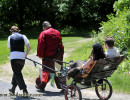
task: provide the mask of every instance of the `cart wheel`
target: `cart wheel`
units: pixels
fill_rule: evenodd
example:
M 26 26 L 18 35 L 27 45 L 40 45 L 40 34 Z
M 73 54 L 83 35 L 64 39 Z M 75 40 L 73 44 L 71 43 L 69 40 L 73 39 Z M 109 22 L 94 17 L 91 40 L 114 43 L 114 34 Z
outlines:
M 82 97 L 80 89 L 75 85 L 71 85 L 67 86 L 67 87 L 64 93 L 65 93 L 65 100 L 82 100 Z
M 102 100 L 107 100 L 111 97 L 112 93 L 112 87 L 110 83 L 107 79 L 103 79 L 101 80 L 100 80 L 96 83 L 95 88 L 96 93 L 98 97 Z

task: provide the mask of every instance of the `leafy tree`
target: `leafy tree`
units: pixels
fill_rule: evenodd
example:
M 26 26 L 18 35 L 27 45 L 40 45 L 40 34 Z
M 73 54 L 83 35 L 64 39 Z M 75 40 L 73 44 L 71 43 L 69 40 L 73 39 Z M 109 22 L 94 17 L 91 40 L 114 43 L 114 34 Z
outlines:
M 17 25 L 23 30 L 31 30 L 35 28 L 41 27 L 41 23 L 45 20 L 47 20 L 53 25 L 51 26 L 56 26 L 60 28 L 67 27 L 65 26 L 70 26 L 78 29 L 81 28 L 96 29 L 100 26 L 99 22 L 106 20 L 108 20 L 107 19 L 106 15 L 112 13 L 113 11 L 112 6 L 115 0 L 1 0 L 0 3 L 0 30 L 2 33 L 8 29 L 13 25 Z
M 59 4 L 58 5 L 60 13 L 61 11 L 60 16 L 62 16 L 61 21 L 61 23 L 66 23 L 63 25 L 70 25 L 76 27 L 82 27 L 86 28 L 87 27 L 92 28 L 90 27 L 95 27 L 95 28 L 100 26 L 99 23 L 100 22 L 104 20 L 104 21 L 107 20 L 106 14 L 107 15 L 113 12 L 113 5 L 116 0 L 60 0 L 58 1 L 63 1 Z
M 125 56 L 127 60 L 124 62 L 123 63 L 121 68 L 120 68 L 122 72 L 127 71 L 125 72 L 129 72 L 130 70 L 130 43 L 129 44 L 130 40 L 130 17 L 129 0 L 118 0 L 116 3 L 115 1 L 114 8 L 116 12 L 116 15 L 112 15 L 112 14 L 108 16 L 109 20 L 107 22 L 103 22 L 101 23 L 102 27 L 100 29 L 101 31 L 99 35 L 98 33 L 98 40 L 100 41 L 104 41 L 105 36 L 111 36 L 113 37 L 115 41 L 115 45 L 120 51 L 121 55 L 125 55 Z
M 114 10 L 118 12 L 119 11 L 123 11 L 125 9 L 129 9 L 130 7 L 130 0 L 119 0 L 115 2 L 114 5 Z

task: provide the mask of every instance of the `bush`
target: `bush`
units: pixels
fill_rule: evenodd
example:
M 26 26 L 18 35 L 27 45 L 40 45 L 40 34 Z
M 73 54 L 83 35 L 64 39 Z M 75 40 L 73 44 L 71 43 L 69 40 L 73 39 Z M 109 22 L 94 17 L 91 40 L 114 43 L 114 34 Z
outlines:
M 102 22 L 101 25 L 102 27 L 100 29 L 101 32 L 98 35 L 98 41 L 101 42 L 105 40 L 103 39 L 107 36 L 112 36 L 114 39 L 115 43 L 115 47 L 119 49 L 121 54 L 121 55 L 125 55 L 126 60 L 121 64 L 118 71 L 122 73 L 126 72 L 130 72 L 130 42 L 129 44 L 130 38 L 130 12 L 129 7 L 130 3 L 129 3 L 130 1 L 128 0 L 119 0 L 115 2 L 114 7 L 115 12 L 116 10 L 116 15 L 111 14 L 107 16 L 109 20 L 106 22 Z
M 128 58 L 129 58 L 128 51 L 130 47 L 129 40 L 130 42 L 130 35 L 129 28 L 130 28 L 128 16 L 130 16 L 130 11 L 126 9 L 124 11 L 120 12 L 120 14 L 119 15 L 115 17 L 112 15 L 110 15 L 108 16 L 109 20 L 108 22 L 103 22 L 101 23 L 102 27 L 101 29 L 100 27 L 101 32 L 98 36 L 99 40 L 105 41 L 104 40 L 104 38 L 107 36 L 112 36 L 114 38 L 115 42 L 115 46 L 119 48 L 121 50 L 121 54 L 127 55 L 125 56 Z
M 114 5 L 114 10 L 118 12 L 117 13 L 124 10 L 125 8 L 129 9 L 130 5 L 130 0 L 119 0 L 115 2 Z

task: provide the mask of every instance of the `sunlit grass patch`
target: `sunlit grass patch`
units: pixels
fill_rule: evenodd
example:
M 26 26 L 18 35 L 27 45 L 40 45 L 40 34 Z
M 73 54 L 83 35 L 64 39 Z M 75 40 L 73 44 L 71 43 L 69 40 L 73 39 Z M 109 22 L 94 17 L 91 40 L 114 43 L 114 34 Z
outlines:
M 32 65 L 33 66 L 24 66 L 23 71 L 22 69 L 23 75 L 28 82 L 35 82 L 36 79 L 39 75 L 39 68 L 37 68 Z
M 117 73 L 117 72 L 118 71 L 114 72 L 112 76 L 109 78 L 107 79 L 110 80 L 112 86 L 114 90 L 114 92 L 119 92 L 119 91 L 123 93 L 129 93 L 130 95 L 130 74 L 129 76 L 127 72 L 126 74 L 121 73 Z

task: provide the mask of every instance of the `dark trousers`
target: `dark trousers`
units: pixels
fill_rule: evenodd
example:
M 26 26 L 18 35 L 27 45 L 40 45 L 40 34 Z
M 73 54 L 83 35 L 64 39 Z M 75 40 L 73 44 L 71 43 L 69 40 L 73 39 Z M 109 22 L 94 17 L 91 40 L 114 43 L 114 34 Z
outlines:
M 43 58 L 42 63 L 42 64 L 47 66 L 53 69 L 55 69 L 55 65 L 54 67 L 55 62 L 53 62 L 53 61 L 49 59 L 45 59 L 45 61 Z M 63 58 L 64 50 L 59 51 L 61 52 L 57 52 L 57 54 L 53 57 L 52 58 L 52 59 L 56 59 L 57 60 L 63 61 Z M 55 75 L 55 81 L 57 88 L 61 89 L 60 83 L 61 84 L 60 82 L 59 84 L 60 80 L 59 82 L 59 77 L 56 77 Z M 43 67 L 43 70 L 51 73 L 55 73 L 55 72 L 47 68 Z M 47 83 L 42 83 L 41 87 L 43 90 L 46 86 L 50 79 L 50 78 L 49 76 L 48 81 Z M 63 83 L 66 84 L 66 78 L 63 79 L 64 83 L 63 81 L 62 85 Z M 62 67 L 63 63 L 56 62 L 59 63 Z M 61 67 L 61 69 L 62 69 L 62 68 Z
M 17 85 L 18 85 L 20 89 L 21 90 L 26 88 L 27 87 L 24 81 L 23 77 L 22 72 L 21 72 L 24 66 L 25 62 L 25 60 L 19 59 L 15 59 L 11 60 L 11 66 L 13 71 L 12 84 L 15 88 Z

